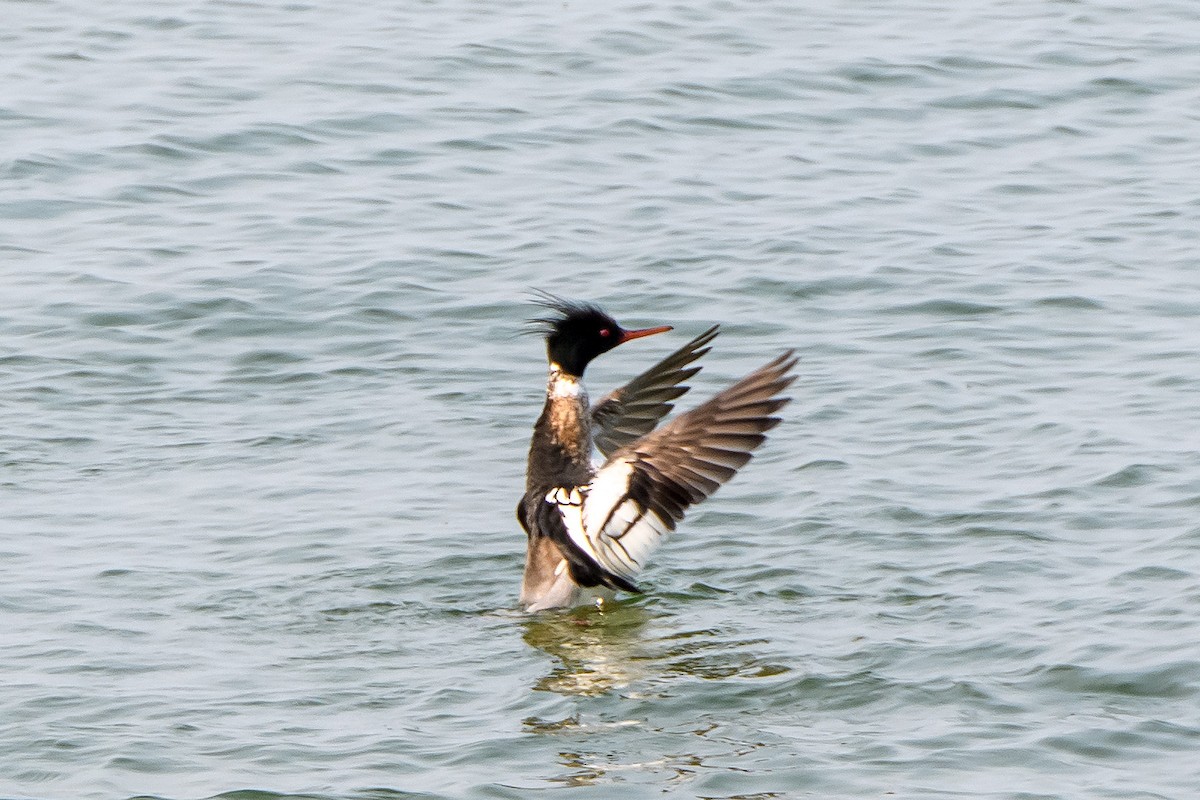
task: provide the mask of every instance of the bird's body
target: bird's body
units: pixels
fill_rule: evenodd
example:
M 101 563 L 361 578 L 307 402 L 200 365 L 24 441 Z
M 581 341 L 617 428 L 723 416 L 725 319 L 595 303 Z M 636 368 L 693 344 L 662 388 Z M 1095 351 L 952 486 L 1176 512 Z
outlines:
M 790 350 L 703 404 L 656 429 L 657 423 L 673 408 L 670 402 L 688 390 L 681 383 L 700 370 L 690 364 L 706 353 L 717 332 L 716 325 L 592 407 L 582 384 L 583 371 L 592 358 L 628 340 L 671 330 L 667 327 L 626 331 L 600 309 L 547 296 L 544 302 L 557 316 L 539 321 L 547 335 L 549 370 L 545 406 L 535 426 L 529 452 L 525 492 L 516 513 L 529 538 L 520 602 L 529 611 L 566 607 L 612 596 L 613 590 L 639 591 L 634 581 L 649 556 L 682 518 L 687 507 L 706 498 L 750 459 L 750 452 L 764 442 L 766 432 L 780 421 L 771 415 L 789 401 L 777 395 L 795 379 L 787 374 L 795 363 Z M 591 460 L 594 447 L 608 459 L 597 469 Z

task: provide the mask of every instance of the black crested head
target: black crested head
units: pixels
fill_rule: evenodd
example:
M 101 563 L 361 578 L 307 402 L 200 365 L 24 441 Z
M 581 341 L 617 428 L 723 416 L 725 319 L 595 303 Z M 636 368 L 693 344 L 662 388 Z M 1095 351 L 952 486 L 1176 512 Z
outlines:
M 592 359 L 631 339 L 671 330 L 669 326 L 639 330 L 625 330 L 609 315 L 595 305 L 566 300 L 544 292 L 538 292 L 537 303 L 553 312 L 553 316 L 532 320 L 534 330 L 545 335 L 549 362 L 556 364 L 567 374 L 580 377 Z

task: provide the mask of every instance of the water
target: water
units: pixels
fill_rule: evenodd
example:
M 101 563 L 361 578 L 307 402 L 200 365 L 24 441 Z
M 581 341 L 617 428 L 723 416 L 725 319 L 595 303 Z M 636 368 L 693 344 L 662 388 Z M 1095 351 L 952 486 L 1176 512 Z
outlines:
M 1 176 L 0 435 L 0 796 L 8 798 L 613 798 L 1193 798 L 1200 783 L 1200 466 L 1197 462 L 1200 45 L 1193 2 L 1106 5 L 1094 2 L 585 4 L 579 3 L 96 3 L 7 2 L 0 63 Z M 644 581 L 650 593 L 611 610 L 528 617 L 514 610 L 524 542 L 512 514 L 544 376 L 539 342 L 519 332 L 530 286 L 603 303 L 628 325 L 673 324 L 677 333 L 626 345 L 588 372 L 596 396 L 716 321 L 724 328 L 685 406 L 793 345 L 803 356 L 787 419 L 741 476 L 690 517 Z

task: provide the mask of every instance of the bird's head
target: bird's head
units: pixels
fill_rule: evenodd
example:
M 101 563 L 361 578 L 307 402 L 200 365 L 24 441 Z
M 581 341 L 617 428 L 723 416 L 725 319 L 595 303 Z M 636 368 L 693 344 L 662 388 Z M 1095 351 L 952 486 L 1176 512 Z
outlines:
M 670 326 L 631 330 L 624 329 L 609 315 L 594 305 L 569 301 L 544 293 L 539 293 L 538 304 L 553 311 L 553 316 L 532 321 L 538 331 L 544 333 L 546 339 L 548 360 L 570 375 L 581 377 L 588 363 L 596 357 L 627 341 L 672 330 Z

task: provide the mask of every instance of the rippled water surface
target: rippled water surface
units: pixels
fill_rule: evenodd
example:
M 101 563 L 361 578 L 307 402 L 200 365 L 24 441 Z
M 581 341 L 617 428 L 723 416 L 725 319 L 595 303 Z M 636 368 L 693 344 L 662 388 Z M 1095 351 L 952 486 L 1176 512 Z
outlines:
M 1200 783 L 1200 178 L 1200 10 L 1194 2 L 685 3 L 284 2 L 11 2 L 0 33 L 0 245 L 4 275 L 0 320 L 0 798 L 284 798 L 979 798 L 1014 800 L 1194 798 Z M 520 332 L 531 286 L 602 303 L 628 325 L 674 324 L 675 333 L 626 345 L 588 370 L 597 396 L 716 321 L 724 328 L 685 406 L 793 345 L 803 356 L 785 422 L 738 479 L 693 513 L 644 580 L 648 593 L 609 610 L 526 616 L 515 609 L 524 541 L 512 515 L 545 376 L 540 342 Z

